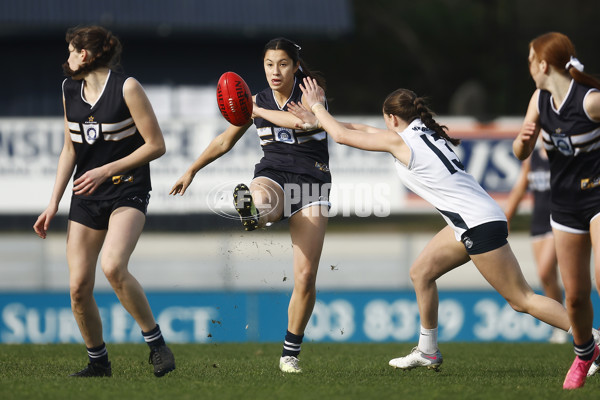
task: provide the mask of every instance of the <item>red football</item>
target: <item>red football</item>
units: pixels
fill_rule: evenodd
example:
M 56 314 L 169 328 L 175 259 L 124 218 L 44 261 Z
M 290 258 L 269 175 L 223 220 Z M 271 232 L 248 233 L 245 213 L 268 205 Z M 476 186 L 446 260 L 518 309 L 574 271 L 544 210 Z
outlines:
M 217 100 L 220 112 L 227 121 L 232 124 L 238 126 L 242 126 L 248 123 L 251 119 L 253 106 L 252 96 L 249 88 L 245 81 L 237 74 L 233 72 L 227 72 L 220 76 L 217 86 Z

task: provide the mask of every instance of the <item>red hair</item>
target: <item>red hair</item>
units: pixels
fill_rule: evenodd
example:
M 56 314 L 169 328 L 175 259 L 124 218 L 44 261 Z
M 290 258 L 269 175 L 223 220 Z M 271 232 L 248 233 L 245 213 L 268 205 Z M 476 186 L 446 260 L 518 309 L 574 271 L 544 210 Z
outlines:
M 566 74 L 568 74 L 577 82 L 584 85 L 600 89 L 600 81 L 585 72 L 578 70 L 572 66 L 566 67 L 572 57 L 576 57 L 575 47 L 569 38 L 564 34 L 557 32 L 550 32 L 537 37 L 529 43 L 529 47 L 533 49 L 538 60 L 544 60 L 558 71 L 562 71 Z

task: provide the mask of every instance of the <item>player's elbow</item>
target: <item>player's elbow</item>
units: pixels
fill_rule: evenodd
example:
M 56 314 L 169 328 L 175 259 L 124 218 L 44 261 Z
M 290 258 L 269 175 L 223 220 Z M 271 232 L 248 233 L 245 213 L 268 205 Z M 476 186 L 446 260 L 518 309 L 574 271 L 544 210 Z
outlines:
M 161 157 L 162 156 L 166 153 L 166 146 L 164 141 L 157 141 L 159 142 L 152 143 L 151 146 L 151 155 L 152 159 L 156 159 Z
M 350 146 L 350 144 L 345 135 L 338 135 L 337 138 L 333 139 L 337 142 L 336 143 L 344 145 Z
M 166 153 L 166 145 L 164 141 L 165 140 L 162 140 L 155 144 L 155 155 L 158 157 L 156 158 L 160 157 Z
M 156 157 L 160 157 L 163 156 L 166 152 L 166 146 L 164 142 L 163 142 L 161 146 L 159 146 L 158 150 L 157 148 L 157 152 L 158 156 Z
M 341 132 L 337 131 L 329 131 L 328 133 L 329 135 L 336 143 L 341 144 L 346 144 L 344 139 L 344 135 Z
M 224 154 L 231 150 L 235 144 L 236 140 L 228 135 L 221 134 L 215 138 L 212 144 L 214 148 L 217 152 L 219 156 Z

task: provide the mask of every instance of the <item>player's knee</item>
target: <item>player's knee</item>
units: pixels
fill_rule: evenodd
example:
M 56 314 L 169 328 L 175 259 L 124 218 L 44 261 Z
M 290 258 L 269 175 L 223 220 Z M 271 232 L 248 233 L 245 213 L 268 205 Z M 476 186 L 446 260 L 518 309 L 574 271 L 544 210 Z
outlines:
M 70 282 L 70 294 L 72 307 L 74 311 L 82 305 L 88 302 L 92 298 L 93 294 L 93 286 L 90 282 L 84 281 L 85 282 L 80 281 L 76 282 Z
M 580 309 L 584 307 L 589 304 L 590 300 L 590 294 L 588 291 L 586 296 L 584 293 L 576 293 L 572 295 L 567 294 L 565 298 L 565 304 L 566 308 L 571 309 Z
M 409 272 L 409 276 L 413 284 L 417 283 L 420 281 L 421 277 L 421 272 L 414 266 L 410 268 Z
M 512 301 L 507 299 L 507 301 L 511 308 L 515 311 L 521 313 L 526 313 L 527 311 L 527 307 L 523 304 L 515 302 Z
M 539 271 L 539 277 L 541 282 L 543 286 L 557 285 L 558 283 L 558 275 L 556 270 L 554 269 L 544 269 Z
M 102 265 L 102 269 L 106 277 L 110 284 L 114 287 L 120 285 L 124 279 L 124 271 L 120 263 L 108 261 L 109 260 L 103 260 Z
M 315 287 L 316 283 L 316 278 L 317 274 L 312 268 L 303 268 L 297 273 L 296 273 L 294 277 L 295 285 L 308 290 Z
M 436 276 L 433 269 L 431 268 L 429 263 L 416 263 L 411 266 L 409 271 L 409 275 L 412 282 L 416 285 L 436 279 Z

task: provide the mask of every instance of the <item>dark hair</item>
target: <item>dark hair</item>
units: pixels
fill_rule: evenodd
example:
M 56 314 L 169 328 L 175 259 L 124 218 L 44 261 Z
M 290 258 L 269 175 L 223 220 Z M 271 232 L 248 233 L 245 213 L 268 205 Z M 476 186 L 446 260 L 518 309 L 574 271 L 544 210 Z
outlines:
M 557 32 L 550 32 L 539 36 L 530 42 L 529 47 L 534 50 L 537 59 L 544 60 L 559 71 L 564 71 L 565 74 L 569 74 L 577 82 L 584 85 L 600 89 L 600 81 L 592 76 L 571 66 L 567 70 L 566 67 L 572 57 L 576 57 L 575 47 L 569 38 L 564 34 Z
M 115 68 L 119 66 L 120 58 L 122 47 L 118 38 L 109 31 L 100 26 L 85 26 L 83 27 L 75 27 L 68 29 L 65 38 L 67 43 L 72 45 L 76 50 L 80 50 L 84 49 L 90 52 L 90 59 L 88 63 L 83 66 L 77 71 L 72 71 L 78 74 L 87 73 L 101 67 Z
M 398 89 L 387 96 L 383 104 L 383 113 L 396 115 L 396 116 L 409 123 L 418 118 L 421 120 L 426 127 L 432 130 L 449 142 L 456 146 L 460 143 L 459 139 L 449 137 L 446 131 L 448 128 L 437 123 L 433 117 L 433 113 L 427 105 L 425 99 L 416 95 L 413 91 L 406 89 Z
M 283 37 L 279 37 L 269 41 L 264 47 L 263 60 L 268 50 L 284 50 L 292 60 L 295 65 L 299 65 L 299 69 L 296 73 L 296 77 L 302 78 L 306 76 L 317 80 L 318 85 L 322 87 L 325 91 L 326 87 L 326 81 L 320 72 L 316 71 L 311 71 L 299 54 L 301 47 L 292 41 Z

